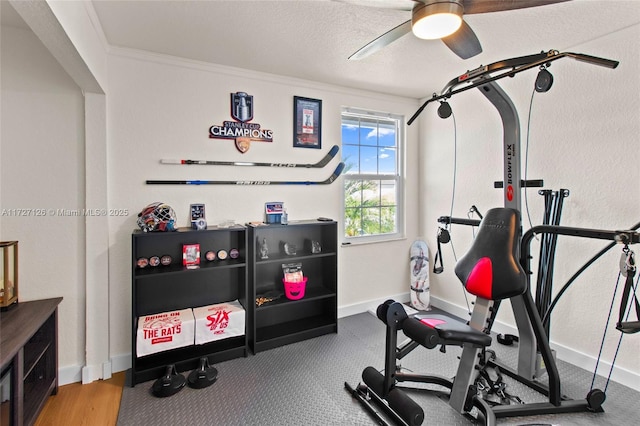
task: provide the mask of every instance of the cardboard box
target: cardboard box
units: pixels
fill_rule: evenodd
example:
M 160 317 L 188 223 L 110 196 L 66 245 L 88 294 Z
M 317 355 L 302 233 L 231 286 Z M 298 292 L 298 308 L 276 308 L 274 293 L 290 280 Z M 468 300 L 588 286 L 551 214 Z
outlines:
M 194 344 L 194 333 L 195 323 L 192 309 L 185 309 L 183 310 L 161 313 L 144 316 L 138 319 L 137 340 L 137 357 L 141 357 L 152 354 L 172 349 L 188 346 Z
M 195 344 L 201 344 L 237 336 L 241 336 L 245 334 L 245 310 L 237 300 L 229 302 L 196 308 L 193 309 L 196 324 L 195 339 Z

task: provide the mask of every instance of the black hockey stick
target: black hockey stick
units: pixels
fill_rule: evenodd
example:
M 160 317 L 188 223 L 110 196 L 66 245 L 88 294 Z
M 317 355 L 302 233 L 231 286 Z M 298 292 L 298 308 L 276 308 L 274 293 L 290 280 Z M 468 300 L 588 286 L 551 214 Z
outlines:
M 256 166 L 265 167 L 288 168 L 321 168 L 328 164 L 335 156 L 338 153 L 339 149 L 338 145 L 334 145 L 326 155 L 321 160 L 314 164 L 288 163 L 251 162 L 218 161 L 214 160 L 175 160 L 163 159 L 159 161 L 163 164 L 192 165 L 206 165 L 229 166 Z
M 147 180 L 145 184 L 152 184 L 169 185 L 173 184 L 184 185 L 319 185 L 330 184 L 338 178 L 342 172 L 345 166 L 345 164 L 341 162 L 330 177 L 323 181 L 269 181 L 249 180 L 227 181 L 199 180 Z

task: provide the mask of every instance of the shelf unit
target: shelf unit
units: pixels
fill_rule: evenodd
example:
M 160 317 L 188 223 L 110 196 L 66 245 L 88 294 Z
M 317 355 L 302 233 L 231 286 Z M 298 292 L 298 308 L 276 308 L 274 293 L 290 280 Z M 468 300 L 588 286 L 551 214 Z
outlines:
M 248 342 L 247 334 L 199 345 L 192 345 L 137 358 L 137 333 L 138 319 L 142 316 L 239 300 L 245 310 L 245 324 L 247 324 L 248 307 L 246 227 L 237 225 L 229 228 L 212 228 L 205 230 L 194 230 L 190 228 L 181 228 L 172 232 L 150 232 L 135 231 L 132 235 L 132 363 L 131 373 L 127 379 L 131 386 L 143 382 L 161 377 L 166 370 L 167 365 L 174 364 L 179 372 L 195 369 L 201 357 L 208 357 L 210 364 L 248 355 Z M 182 266 L 182 251 L 185 244 L 200 244 L 200 267 L 194 270 Z M 207 261 L 204 254 L 208 251 L 215 251 L 237 249 L 240 255 L 235 259 L 228 257 L 224 260 Z M 167 255 L 173 259 L 170 265 L 137 267 L 138 258 L 162 257 Z
M 309 220 L 307 221 L 293 221 L 286 225 L 273 224 L 248 228 L 250 294 L 253 302 L 249 310 L 248 330 L 250 347 L 254 353 L 330 333 L 337 333 L 337 222 Z M 299 300 L 290 300 L 285 297 L 284 292 L 282 264 L 301 263 L 304 276 L 308 277 L 304 297 Z M 255 302 L 258 296 L 280 294 L 276 300 L 257 306 Z M 296 246 L 296 255 L 288 255 L 284 253 L 283 243 Z M 264 240 L 268 248 L 268 258 L 263 259 L 259 250 Z M 312 253 L 311 241 L 320 242 L 321 249 L 320 253 Z
M 63 298 L 53 298 L 19 303 L 0 316 L 0 334 L 2 351 L 1 368 L 2 374 L 11 374 L 9 410 L 3 410 L 3 424 L 8 417 L 10 425 L 30 425 L 35 422 L 49 395 L 56 394 L 58 390 L 57 317 L 57 307 Z

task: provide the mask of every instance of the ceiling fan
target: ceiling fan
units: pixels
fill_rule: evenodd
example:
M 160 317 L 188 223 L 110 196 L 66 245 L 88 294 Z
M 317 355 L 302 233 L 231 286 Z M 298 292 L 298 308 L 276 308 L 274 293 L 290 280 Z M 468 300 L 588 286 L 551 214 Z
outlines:
M 457 55 L 464 60 L 477 55 L 482 52 L 482 47 L 476 35 L 469 25 L 463 19 L 464 15 L 496 12 L 541 6 L 568 1 L 570 0 L 337 0 L 341 2 L 366 6 L 400 10 L 411 11 L 411 19 L 388 31 L 367 44 L 350 56 L 348 60 L 356 60 L 364 58 L 374 53 L 412 31 L 416 37 L 424 39 L 440 39 Z

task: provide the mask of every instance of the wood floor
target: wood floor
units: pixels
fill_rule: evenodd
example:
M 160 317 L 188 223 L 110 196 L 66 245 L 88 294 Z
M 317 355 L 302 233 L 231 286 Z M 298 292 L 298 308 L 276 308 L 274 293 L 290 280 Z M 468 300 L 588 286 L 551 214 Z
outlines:
M 35 423 L 35 426 L 56 426 L 61 425 L 86 426 L 114 426 L 117 422 L 122 392 L 125 381 L 125 372 L 120 372 L 113 375 L 111 379 L 105 380 L 100 380 L 87 384 L 76 383 L 60 386 L 58 394 L 49 397 L 43 409 Z

